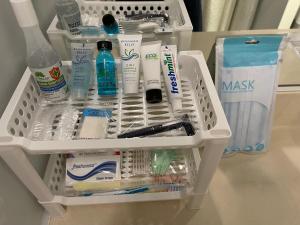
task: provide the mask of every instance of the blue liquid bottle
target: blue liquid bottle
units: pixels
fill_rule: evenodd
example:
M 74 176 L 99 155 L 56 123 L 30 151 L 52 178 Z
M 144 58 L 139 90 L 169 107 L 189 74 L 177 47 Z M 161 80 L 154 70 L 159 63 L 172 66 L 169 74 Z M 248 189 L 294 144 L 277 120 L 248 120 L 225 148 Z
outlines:
M 112 43 L 109 41 L 101 41 L 97 42 L 97 47 L 99 52 L 96 61 L 97 85 L 98 83 L 98 95 L 103 96 L 115 96 L 117 92 L 116 67 L 115 61 L 113 56 L 111 53 L 112 47 Z
M 104 31 L 108 34 L 111 35 L 118 34 L 119 32 L 119 28 L 118 24 L 115 19 L 111 14 L 107 14 L 105 15 L 104 15 L 102 19 L 103 27 Z

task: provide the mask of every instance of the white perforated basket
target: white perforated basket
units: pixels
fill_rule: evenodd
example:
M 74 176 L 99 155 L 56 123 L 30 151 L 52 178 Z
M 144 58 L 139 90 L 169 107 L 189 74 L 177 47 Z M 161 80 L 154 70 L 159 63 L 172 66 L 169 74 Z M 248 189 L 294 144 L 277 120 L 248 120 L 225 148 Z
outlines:
M 128 14 L 129 15 L 133 13 L 158 13 L 165 12 L 169 15 L 170 21 L 170 27 L 167 29 L 157 29 L 151 34 L 143 34 L 143 38 L 148 41 L 155 40 L 161 40 L 167 44 L 177 44 L 179 50 L 190 50 L 191 39 L 193 27 L 188 14 L 183 0 L 146 1 L 103 1 L 81 0 L 77 0 L 80 8 L 81 14 L 88 15 L 92 15 L 96 14 L 101 20 L 102 16 L 109 13 L 117 17 L 120 15 Z M 58 21 L 55 16 L 47 31 L 50 41 L 53 46 L 62 58 L 64 60 L 70 60 L 70 42 L 75 41 L 88 39 L 90 41 L 97 41 L 102 39 L 113 38 L 103 35 L 103 34 L 98 37 L 92 37 L 72 36 L 67 31 L 58 29 L 56 25 Z
M 199 149 L 183 149 L 178 151 L 183 155 L 186 162 L 186 173 L 179 176 L 186 181 L 182 184 L 178 183 L 174 179 L 174 184 L 168 183 L 168 187 L 166 190 L 158 192 L 133 194 L 113 195 L 108 193 L 100 195 L 84 196 L 80 196 L 79 193 L 71 189 L 65 187 L 65 169 L 66 160 L 64 155 L 58 154 L 51 155 L 46 170 L 44 181 L 48 188 L 55 195 L 51 203 L 57 203 L 68 206 L 73 205 L 78 205 L 112 203 L 128 202 L 147 201 L 168 200 L 179 199 L 193 192 L 193 186 L 195 185 L 197 170 L 199 168 L 200 160 Z M 147 162 L 144 162 L 145 158 L 145 154 L 149 154 L 149 151 L 136 150 L 138 151 L 127 151 L 122 153 L 121 168 L 121 175 L 122 173 L 121 183 L 130 182 L 134 186 L 141 186 L 146 185 L 143 180 L 142 176 L 133 177 L 129 176 L 132 172 L 132 165 L 135 165 L 139 167 L 146 166 L 151 163 Z M 142 162 L 135 162 L 132 156 L 134 153 L 139 155 Z M 157 177 L 154 182 L 156 184 L 164 184 Z M 150 175 L 149 171 L 144 171 L 146 175 Z M 144 168 L 139 168 L 140 170 Z
M 199 50 L 179 53 L 179 61 L 183 90 L 183 110 L 182 114 L 188 113 L 196 132 L 194 136 L 178 135 L 179 136 L 162 135 L 157 137 L 153 137 L 121 139 L 116 139 L 116 135 L 128 128 L 133 121 L 138 121 L 134 127 L 135 129 L 156 123 L 165 122 L 174 118 L 170 105 L 168 102 L 164 85 L 162 86 L 163 90 L 163 99 L 162 103 L 156 104 L 146 104 L 142 82 L 139 94 L 128 97 L 119 93 L 117 97 L 113 99 L 113 109 L 112 114 L 113 123 L 109 125 L 107 138 L 95 140 L 60 140 L 34 141 L 29 138 L 29 134 L 37 116 L 41 111 L 45 109 L 45 103 L 39 93 L 29 69 L 26 70 L 1 119 L 0 136 L 0 150 L 6 150 L 7 147 L 20 148 L 34 154 L 43 153 L 47 154 L 85 151 L 108 150 L 156 149 L 192 148 L 205 145 L 208 142 L 226 141 L 231 135 L 229 127 L 203 56 Z M 104 103 L 99 98 L 96 91 L 91 88 L 89 98 L 86 103 L 100 104 Z M 74 107 L 83 108 L 82 104 L 75 104 Z M 64 104 L 72 104 L 71 101 Z M 53 126 L 53 134 L 56 130 Z M 74 129 L 76 132 L 77 125 Z

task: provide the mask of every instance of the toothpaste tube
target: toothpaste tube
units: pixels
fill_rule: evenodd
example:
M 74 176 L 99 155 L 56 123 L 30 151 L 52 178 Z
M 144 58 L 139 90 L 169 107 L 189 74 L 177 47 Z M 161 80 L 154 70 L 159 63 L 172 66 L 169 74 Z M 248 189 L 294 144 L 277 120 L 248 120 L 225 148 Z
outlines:
M 66 163 L 66 186 L 69 187 L 79 182 L 91 182 L 112 181 L 121 179 L 120 168 L 120 155 L 102 155 L 86 155 L 67 158 Z
M 182 109 L 182 94 L 181 81 L 179 73 L 179 68 L 177 60 L 177 46 L 175 45 L 167 45 L 161 47 L 161 64 L 162 66 L 165 83 L 167 87 L 169 100 L 171 103 L 174 112 L 183 110 Z

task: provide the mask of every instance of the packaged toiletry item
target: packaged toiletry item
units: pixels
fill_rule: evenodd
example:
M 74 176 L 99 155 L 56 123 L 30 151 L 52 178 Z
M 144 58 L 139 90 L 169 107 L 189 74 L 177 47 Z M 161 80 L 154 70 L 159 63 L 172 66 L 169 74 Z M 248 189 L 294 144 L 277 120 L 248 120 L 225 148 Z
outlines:
M 98 155 L 93 155 L 91 156 L 87 155 L 67 158 L 66 163 L 66 186 L 69 187 L 74 185 L 80 182 L 92 182 L 113 181 L 121 179 L 120 168 L 120 155 Z
M 35 119 L 30 129 L 28 137 L 30 140 L 37 141 L 63 140 L 72 140 L 74 135 L 75 126 L 79 118 L 79 114 L 80 114 L 79 110 L 74 107 L 67 104 L 49 104 L 51 105 L 41 106 L 37 112 Z
M 38 21 L 31 0 L 26 0 L 22 1 L 10 1 L 19 24 L 23 31 L 25 36 L 27 51 L 27 62 L 30 69 L 35 80 L 39 87 L 41 93 L 43 97 L 47 100 L 52 101 L 56 101 L 64 99 L 68 96 L 68 87 L 63 73 L 62 72 L 62 65 L 61 61 L 59 57 L 52 47 L 45 38 L 40 29 Z
M 97 47 L 99 52 L 97 57 L 96 60 L 96 68 L 98 87 L 98 95 L 103 96 L 115 96 L 117 92 L 116 67 L 115 61 L 113 56 L 111 52 L 112 48 L 112 43 L 109 41 L 100 41 L 98 42 L 97 43 Z
M 81 35 L 84 36 L 98 36 L 102 33 L 100 28 L 99 17 L 97 13 L 95 13 L 91 15 L 87 13 L 85 13 L 81 15 L 82 21 L 82 25 L 78 27 L 79 30 Z
M 100 34 L 100 28 L 96 26 L 82 26 L 78 27 L 78 28 L 82 36 L 99 36 Z
M 133 94 L 138 93 L 139 89 L 139 77 L 140 55 L 140 48 L 142 39 L 142 35 L 138 34 L 140 35 L 118 35 L 118 38 L 120 47 L 120 51 L 122 67 L 123 89 L 123 93 L 126 94 Z
M 240 151 L 247 152 L 260 152 L 265 150 L 269 141 L 272 115 L 274 108 L 278 77 L 279 65 L 281 61 L 282 53 L 282 49 L 285 42 L 282 35 L 271 35 L 269 36 L 248 36 L 221 38 L 217 40 L 216 53 L 216 84 L 219 96 L 232 132 L 232 136 L 229 145 L 225 150 L 225 153 L 232 153 Z
M 161 47 L 161 64 L 162 66 L 165 83 L 167 87 L 169 100 L 172 106 L 174 112 L 183 110 L 182 109 L 182 94 L 181 81 L 179 73 L 179 68 L 177 58 L 177 46 L 175 45 L 167 45 Z
M 80 34 L 80 32 L 78 28 L 82 24 L 81 20 L 81 16 L 78 4 L 75 0 L 56 0 L 55 5 L 55 7 L 58 19 L 59 25 L 62 29 L 68 30 L 71 34 L 76 35 Z
M 119 33 L 119 28 L 118 24 L 115 19 L 111 14 L 105 14 L 102 19 L 103 27 L 103 28 L 106 33 L 110 35 L 117 34 Z
M 73 100 L 84 100 L 87 96 L 91 78 L 94 74 L 93 63 L 93 56 L 94 44 L 90 43 L 89 44 L 85 43 L 71 43 L 72 66 L 71 83 L 71 96 Z
M 187 173 L 187 169 L 186 162 L 185 158 L 181 151 L 171 150 L 155 150 L 151 151 L 151 174 L 155 176 L 177 175 L 181 175 Z
M 79 137 L 81 139 L 102 139 L 106 138 L 107 133 L 107 129 L 109 121 L 109 119 L 112 115 L 112 111 L 109 109 L 101 109 L 89 108 L 85 108 L 82 115 L 83 117 L 83 122 L 80 130 Z
M 148 103 L 158 103 L 162 101 L 161 80 L 160 59 L 160 55 L 161 41 L 154 41 L 156 42 L 152 42 L 144 43 L 141 47 L 141 56 L 143 68 L 144 82 L 144 84 L 146 92 L 146 99 Z

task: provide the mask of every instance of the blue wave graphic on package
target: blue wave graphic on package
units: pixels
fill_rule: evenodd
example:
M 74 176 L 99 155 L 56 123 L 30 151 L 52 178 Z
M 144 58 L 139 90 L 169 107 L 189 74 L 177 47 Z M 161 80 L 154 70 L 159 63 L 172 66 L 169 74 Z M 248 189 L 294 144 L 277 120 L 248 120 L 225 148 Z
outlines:
M 122 55 L 121 59 L 126 61 L 130 60 L 134 58 L 135 59 L 139 58 L 139 54 L 134 52 L 134 49 L 132 49 L 128 52 L 127 48 L 126 50 L 125 48 L 125 55 Z
M 87 179 L 97 174 L 104 172 L 116 173 L 116 169 L 117 163 L 116 161 L 109 161 L 102 163 L 94 168 L 90 171 L 84 175 L 78 176 L 79 175 L 75 175 L 68 170 L 67 171 L 67 175 L 74 180 L 82 181 Z

